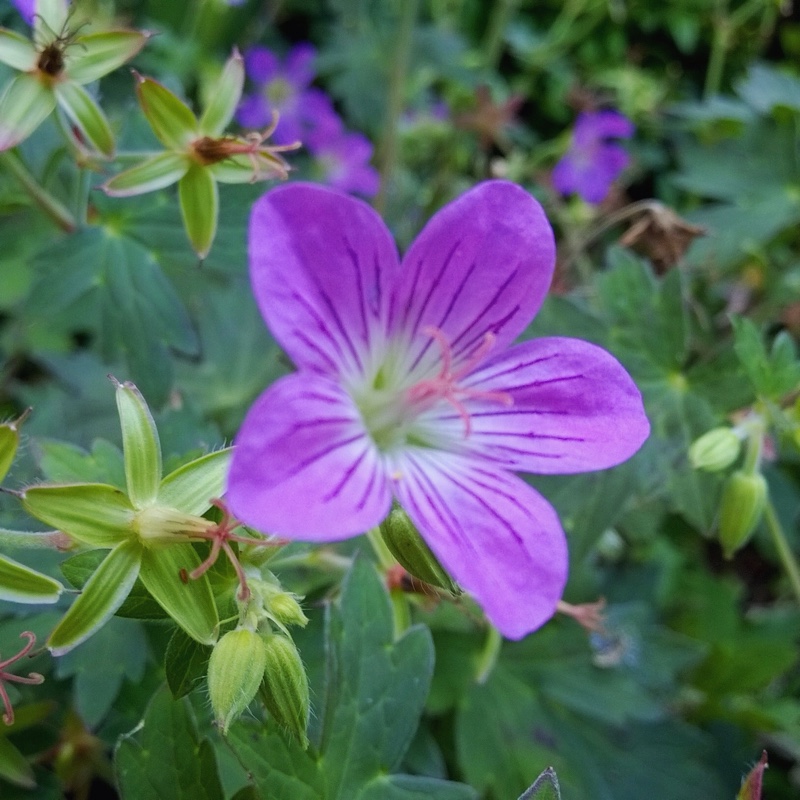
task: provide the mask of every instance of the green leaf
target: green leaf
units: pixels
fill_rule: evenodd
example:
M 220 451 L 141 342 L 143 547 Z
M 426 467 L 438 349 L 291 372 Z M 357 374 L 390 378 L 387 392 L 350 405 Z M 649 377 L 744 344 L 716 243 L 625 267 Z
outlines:
M 183 101 L 161 84 L 151 79 L 138 76 L 137 93 L 141 107 L 156 136 L 169 149 L 181 152 L 198 133 L 198 123 L 193 113 Z
M 98 439 L 93 442 L 91 452 L 67 442 L 38 439 L 35 446 L 40 454 L 37 460 L 40 468 L 47 480 L 59 483 L 107 483 L 123 490 L 126 486 L 123 456 L 119 448 L 104 439 Z
M 187 635 L 182 629 L 178 628 L 174 632 L 167 647 L 165 655 L 165 671 L 168 686 L 174 698 L 178 699 L 189 693 L 200 682 L 205 678 L 212 648 L 199 643 Z
M 108 621 L 127 596 L 139 572 L 142 553 L 142 549 L 138 542 L 126 541 L 111 551 L 85 585 L 81 594 L 73 604 L 48 638 L 47 645 L 54 656 L 60 656 L 82 643 Z
M 142 48 L 149 38 L 149 34 L 131 30 L 113 30 L 84 35 L 77 38 L 65 71 L 67 78 L 75 83 L 84 84 L 95 81 L 111 72 L 135 56 Z
M 551 768 L 547 768 L 544 772 L 541 773 L 534 783 L 518 800 L 561 800 L 560 788 L 555 771 Z
M 204 259 L 210 250 L 216 234 L 219 204 L 218 188 L 210 169 L 194 164 L 179 182 L 179 202 L 186 232 L 192 246 L 200 259 Z
M 221 135 L 231 120 L 241 97 L 245 76 L 244 60 L 238 51 L 234 51 L 233 55 L 228 59 L 220 76 L 210 93 L 210 100 L 201 117 L 199 125 L 201 134 L 213 137 L 217 137 Z
M 25 490 L 22 497 L 23 506 L 31 515 L 65 532 L 82 542 L 95 547 L 110 547 L 127 540 L 133 535 L 131 527 L 135 512 L 124 492 L 117 488 L 106 484 L 68 484 L 34 486 Z
M 756 393 L 765 398 L 779 400 L 784 395 L 796 389 L 800 381 L 800 363 L 793 340 L 786 332 L 781 332 L 774 340 L 768 353 L 759 329 L 751 320 L 741 317 L 732 317 L 735 337 L 734 349 Z
M 59 105 L 71 122 L 79 131 L 79 138 L 88 142 L 92 149 L 108 157 L 113 155 L 115 144 L 112 131 L 103 111 L 87 91 L 78 85 L 67 81 L 56 84 L 54 91 Z
M 233 448 L 226 448 L 203 456 L 182 466 L 164 478 L 158 490 L 158 503 L 188 514 L 201 515 L 210 508 L 210 500 L 221 497 L 224 492 L 226 476 Z
M 181 576 L 191 572 L 201 564 L 200 559 L 192 545 L 188 543 L 172 545 L 145 550 L 142 558 L 141 579 L 148 590 L 179 626 L 190 636 L 201 644 L 210 645 L 215 643 L 218 636 L 219 620 L 212 592 L 206 573 L 196 580 L 187 579 L 185 583 Z
M 23 73 L 12 79 L 0 96 L 0 151 L 6 150 L 23 141 L 48 117 L 55 107 L 56 99 L 52 90 L 44 86 L 33 74 Z
M 5 556 L 0 555 L 0 599 L 11 602 L 38 604 L 48 604 L 57 602 L 64 588 L 60 582 L 15 561 Z
M 0 736 L 0 778 L 18 786 L 28 789 L 33 789 L 36 785 L 35 777 L 31 766 L 25 757 L 7 738 Z
M 320 752 L 315 758 L 312 747 L 305 751 L 296 741 L 271 730 L 256 730 L 244 723 L 233 725 L 229 734 L 229 743 L 249 769 L 262 796 L 275 800 L 411 800 L 433 796 L 456 800 L 475 800 L 474 791 L 466 786 L 435 779 L 389 774 L 397 769 L 414 734 L 427 695 L 433 663 L 433 648 L 428 630 L 415 626 L 394 642 L 392 612 L 387 592 L 373 566 L 365 558 L 357 559 L 344 583 L 340 604 L 328 610 L 326 637 L 328 657 L 326 698 L 324 703 Z
M 144 398 L 135 385 L 129 382 L 122 383 L 116 382 L 116 400 L 121 426 L 126 478 L 129 498 L 137 509 L 149 505 L 156 499 L 162 475 L 162 456 L 158 433 L 152 415 Z
M 166 688 L 162 688 L 151 701 L 141 726 L 132 733 L 122 738 L 115 751 L 115 771 L 123 800 L 223 800 L 224 796 L 218 774 L 215 756 L 207 740 L 200 740 L 186 699 L 173 701 Z

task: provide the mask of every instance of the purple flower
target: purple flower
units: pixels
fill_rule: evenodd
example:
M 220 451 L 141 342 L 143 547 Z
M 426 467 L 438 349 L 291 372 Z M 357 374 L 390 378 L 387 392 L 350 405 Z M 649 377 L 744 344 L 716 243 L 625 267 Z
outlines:
M 252 286 L 264 319 L 299 370 L 270 386 L 251 408 L 237 436 L 228 486 L 228 501 L 234 513 L 247 524 L 291 539 L 331 541 L 357 535 L 380 523 L 396 499 L 454 579 L 475 596 L 502 634 L 517 639 L 541 625 L 553 614 L 567 577 L 566 541 L 556 513 L 546 500 L 512 472 L 569 473 L 605 468 L 625 460 L 637 450 L 650 432 L 639 392 L 621 365 L 603 349 L 576 339 L 546 338 L 510 346 L 542 304 L 553 273 L 555 253 L 552 231 L 539 204 L 520 187 L 504 181 L 482 183 L 437 213 L 400 261 L 390 233 L 374 210 L 360 200 L 309 184 L 292 184 L 272 190 L 257 202 L 250 220 L 249 249 Z
M 317 127 L 308 134 L 305 143 L 315 160 L 315 166 L 320 174 L 319 181 L 341 191 L 355 193 L 370 197 L 378 193 L 380 180 L 377 170 L 369 164 L 374 149 L 371 143 L 363 134 L 346 132 L 339 118 L 335 117 Z
M 556 165 L 552 174 L 553 185 L 563 196 L 575 192 L 588 203 L 600 203 L 605 199 L 613 182 L 629 163 L 629 155 L 619 144 L 608 140 L 616 138 L 630 138 L 634 132 L 634 125 L 625 117 L 612 109 L 580 114 L 574 128 L 571 146 L 566 154 Z
M 15 6 L 20 14 L 29 25 L 32 25 L 36 11 L 36 0 L 12 0 L 13 5 Z
M 245 128 L 263 128 L 270 124 L 274 112 L 279 113 L 279 122 L 272 139 L 277 144 L 286 144 L 303 139 L 308 130 L 329 119 L 335 112 L 327 96 L 321 90 L 308 88 L 314 77 L 313 62 L 316 55 L 315 49 L 309 43 L 294 46 L 283 63 L 274 53 L 262 46 L 254 46 L 245 52 L 245 62 L 247 75 L 257 88 L 255 92 L 244 96 L 237 110 L 236 119 Z

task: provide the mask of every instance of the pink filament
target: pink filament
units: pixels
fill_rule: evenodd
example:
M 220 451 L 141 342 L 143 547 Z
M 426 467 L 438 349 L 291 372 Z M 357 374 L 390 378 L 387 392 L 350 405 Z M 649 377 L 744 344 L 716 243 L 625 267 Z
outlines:
M 18 661 L 28 654 L 35 644 L 36 638 L 32 632 L 24 631 L 19 635 L 28 639 L 27 643 L 18 653 L 4 661 L 0 662 L 0 695 L 4 708 L 3 720 L 6 725 L 12 725 L 14 721 L 14 710 L 3 681 L 34 685 L 44 682 L 44 677 L 37 673 L 31 673 L 26 677 L 17 675 L 7 672 L 5 668 Z

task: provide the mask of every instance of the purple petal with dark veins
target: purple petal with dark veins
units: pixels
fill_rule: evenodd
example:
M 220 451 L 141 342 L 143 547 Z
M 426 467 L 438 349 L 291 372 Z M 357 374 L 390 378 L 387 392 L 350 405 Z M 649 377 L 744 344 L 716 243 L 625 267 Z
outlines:
M 431 450 L 409 449 L 393 463 L 393 475 L 400 474 L 394 485 L 395 495 L 433 552 L 455 580 L 475 597 L 498 630 L 508 638 L 519 639 L 544 624 L 554 613 L 566 582 L 568 559 L 565 536 L 554 509 L 534 490 L 514 475 L 484 467 L 479 460 Z
M 247 524 L 262 531 L 303 540 L 322 541 L 336 540 L 359 534 L 378 524 L 390 510 L 391 494 L 384 464 L 362 423 L 360 415 L 350 398 L 339 385 L 326 377 L 308 372 L 301 372 L 282 378 L 271 386 L 253 405 L 238 433 L 228 480 L 227 501 L 234 515 Z
M 438 431 L 445 447 L 496 462 L 510 469 L 543 474 L 575 473 L 606 468 L 624 461 L 638 450 L 649 434 L 649 426 L 639 390 L 621 364 L 605 350 L 582 340 L 567 338 L 543 338 L 517 344 L 460 382 L 464 390 L 508 397 L 510 404 L 489 397 L 471 396 L 463 400 L 470 418 L 470 434 L 466 436 L 463 418 L 453 407 L 442 403 L 426 420 L 426 425 Z
M 479 185 L 442 209 L 432 218 L 405 256 L 402 271 L 394 289 L 390 318 L 390 331 L 412 338 L 410 370 L 421 364 L 430 368 L 440 359 L 438 345 L 424 329 L 429 326 L 441 330 L 450 344 L 456 365 L 482 344 L 488 331 L 495 335 L 495 347 L 500 350 L 511 343 L 525 327 L 541 305 L 551 281 L 555 260 L 555 250 L 552 230 L 539 204 L 519 186 L 505 181 L 490 181 Z
M 312 184 L 295 183 L 271 190 L 255 204 L 250 220 L 249 237 L 250 276 L 255 295 L 263 316 L 273 333 L 297 366 L 334 376 L 360 374 L 376 333 L 384 330 L 389 288 L 399 269 L 397 252 L 391 236 L 377 213 L 362 201 Z

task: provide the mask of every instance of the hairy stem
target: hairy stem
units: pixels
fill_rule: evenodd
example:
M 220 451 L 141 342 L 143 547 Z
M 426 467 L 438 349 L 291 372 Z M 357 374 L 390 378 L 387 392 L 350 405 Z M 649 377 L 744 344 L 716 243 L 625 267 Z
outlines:
M 800 568 L 787 540 L 771 499 L 768 498 L 765 509 L 765 520 L 784 569 L 788 577 L 798 603 L 800 603 Z

